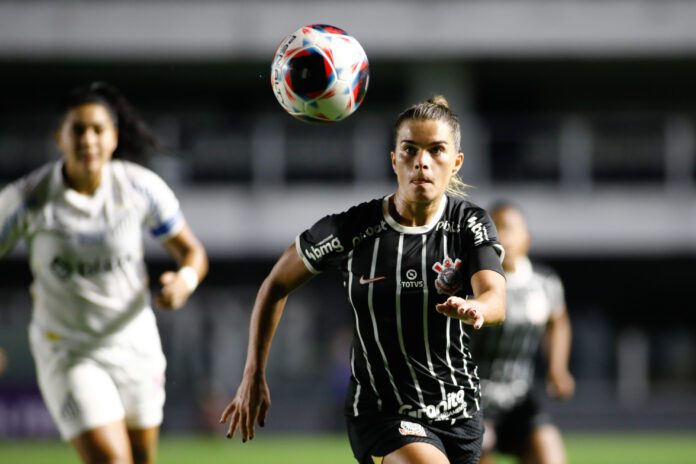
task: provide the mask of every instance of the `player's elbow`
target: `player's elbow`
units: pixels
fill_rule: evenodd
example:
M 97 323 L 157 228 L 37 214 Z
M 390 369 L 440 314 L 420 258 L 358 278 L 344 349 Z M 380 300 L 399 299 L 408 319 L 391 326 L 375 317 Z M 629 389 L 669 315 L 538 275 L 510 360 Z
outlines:
M 286 285 L 280 280 L 275 278 L 276 277 L 272 273 L 265 279 L 260 288 L 260 293 L 263 293 L 267 299 L 274 301 L 279 301 L 288 296 L 290 292 L 290 288 Z

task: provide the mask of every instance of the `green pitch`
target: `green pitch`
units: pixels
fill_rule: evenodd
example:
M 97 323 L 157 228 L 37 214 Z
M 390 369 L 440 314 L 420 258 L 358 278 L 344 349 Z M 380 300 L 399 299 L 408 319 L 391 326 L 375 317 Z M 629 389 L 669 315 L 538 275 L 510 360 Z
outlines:
M 243 444 L 239 440 L 229 441 L 222 436 L 201 438 L 165 436 L 161 441 L 159 464 L 223 463 L 228 464 L 272 464 L 276 463 L 291 464 L 355 464 L 345 436 L 285 436 L 263 435 L 263 431 L 254 440 Z M 616 434 L 608 433 L 599 435 L 565 434 L 570 462 L 584 464 L 683 464 L 696 462 L 696 433 L 681 432 L 673 434 Z M 59 464 L 78 463 L 75 453 L 66 443 L 23 441 L 15 442 L 1 441 L 0 446 L 0 461 L 4 464 Z M 497 464 L 513 464 L 512 459 L 497 459 Z

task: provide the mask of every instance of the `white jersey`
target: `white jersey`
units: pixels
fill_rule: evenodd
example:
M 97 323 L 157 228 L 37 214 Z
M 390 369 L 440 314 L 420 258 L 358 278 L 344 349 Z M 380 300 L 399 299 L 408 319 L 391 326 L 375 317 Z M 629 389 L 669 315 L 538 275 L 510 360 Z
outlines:
M 143 258 L 143 228 L 162 241 L 176 235 L 185 223 L 176 197 L 163 180 L 150 170 L 132 163 L 114 160 L 104 165 L 100 187 L 92 196 L 83 195 L 66 186 L 62 173 L 63 161 L 50 163 L 7 186 L 0 193 L 0 257 L 9 252 L 21 236 L 25 238 L 30 258 L 30 265 L 33 276 L 32 293 L 34 304 L 32 325 L 49 337 L 82 344 L 97 344 L 124 337 L 151 334 L 156 328 L 154 315 L 150 307 L 148 279 Z

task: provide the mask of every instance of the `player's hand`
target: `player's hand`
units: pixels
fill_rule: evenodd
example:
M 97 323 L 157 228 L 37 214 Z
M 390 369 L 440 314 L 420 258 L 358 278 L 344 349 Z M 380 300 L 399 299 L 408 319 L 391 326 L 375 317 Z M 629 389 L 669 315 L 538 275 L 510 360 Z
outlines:
M 271 404 L 269 388 L 263 375 L 259 376 L 251 374 L 245 374 L 234 398 L 227 406 L 224 410 L 220 419 L 220 423 L 225 423 L 230 419 L 230 424 L 228 428 L 227 438 L 233 438 L 239 428 L 240 429 L 242 441 L 245 442 L 254 438 L 256 422 L 262 427 L 265 425 L 266 414 Z
M 570 398 L 574 394 L 575 386 L 575 382 L 573 377 L 567 369 L 562 371 L 556 372 L 549 371 L 547 379 L 547 392 L 551 398 L 564 399 Z
M 484 322 L 484 316 L 478 308 L 475 300 L 465 299 L 451 295 L 444 303 L 438 304 L 434 307 L 437 311 L 449 317 L 455 318 L 459 319 L 465 323 L 473 326 L 474 329 L 478 329 L 482 327 Z
M 169 271 L 163 273 L 160 278 L 160 282 L 162 286 L 161 291 L 156 295 L 155 304 L 156 308 L 173 309 L 178 309 L 183 306 L 191 295 L 191 291 L 182 277 L 176 272 Z

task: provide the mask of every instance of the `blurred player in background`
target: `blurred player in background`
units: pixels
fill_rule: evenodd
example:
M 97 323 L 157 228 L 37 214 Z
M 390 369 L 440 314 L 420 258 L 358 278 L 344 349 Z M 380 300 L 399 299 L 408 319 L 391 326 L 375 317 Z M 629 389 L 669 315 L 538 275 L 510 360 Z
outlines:
M 500 241 L 506 251 L 503 265 L 507 281 L 507 315 L 505 323 L 476 333 L 472 340 L 472 348 L 481 379 L 486 429 L 484 440 L 484 455 L 481 462 L 489 464 L 493 462 L 490 452 L 494 450 L 517 456 L 523 463 L 548 464 L 566 463 L 565 450 L 559 430 L 550 422 L 550 418 L 540 410 L 540 404 L 533 391 L 534 367 L 539 347 L 543 338 L 547 362 L 547 392 L 554 398 L 568 398 L 574 393 L 574 380 L 568 369 L 568 363 L 571 343 L 571 327 L 566 308 L 562 283 L 553 271 L 532 264 L 529 259 L 530 237 L 526 221 L 519 209 L 511 204 L 501 202 L 491 208 L 490 213 L 498 231 Z
M 33 313 L 29 331 L 40 390 L 63 439 L 70 441 L 85 463 L 154 463 L 165 395 L 164 388 L 165 361 L 150 299 L 148 279 L 143 257 L 143 227 L 159 240 L 180 266 L 178 272 L 165 272 L 160 278 L 161 290 L 155 299 L 159 308 L 181 308 L 207 272 L 207 253 L 186 224 L 175 196 L 159 176 L 138 164 L 111 158 L 137 157 L 157 148 L 159 144 L 137 113 L 114 88 L 97 82 L 70 93 L 55 137 L 63 159 L 49 163 L 6 187 L 0 193 L 0 257 L 10 251 L 21 237 L 26 240 L 32 274 Z
M 327 216 L 299 235 L 294 244 L 287 248 L 261 286 L 253 309 L 246 365 L 237 394 L 224 411 L 220 422 L 230 420 L 228 438 L 240 428 L 243 442 L 254 437 L 256 423 L 263 426 L 271 400 L 265 373 L 271 342 L 289 294 L 318 273 L 331 269 L 341 271 L 355 320 L 351 356 L 352 375 L 345 405 L 350 443 L 359 463 L 412 464 L 479 463 L 483 430 L 478 380 L 468 347 L 472 327 L 499 323 L 505 318 L 505 284 L 500 259 L 502 253 L 492 221 L 484 210 L 463 199 L 458 174 L 464 157 L 460 150 L 460 128 L 458 119 L 441 96 L 407 108 L 396 120 L 391 163 L 399 184 L 395 193 L 356 206 L 342 213 Z M 326 311 L 336 310 L 335 302 L 326 301 Z

